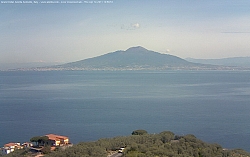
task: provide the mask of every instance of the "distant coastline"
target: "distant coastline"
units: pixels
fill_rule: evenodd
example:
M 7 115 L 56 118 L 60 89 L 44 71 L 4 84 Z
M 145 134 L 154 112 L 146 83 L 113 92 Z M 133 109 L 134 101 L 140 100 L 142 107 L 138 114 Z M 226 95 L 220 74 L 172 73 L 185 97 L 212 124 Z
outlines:
M 98 68 L 74 68 L 50 67 L 46 67 L 28 68 L 15 69 L 1 70 L 2 71 L 167 71 L 171 70 L 178 71 L 218 71 L 250 71 L 250 68 L 246 67 L 240 67 L 222 66 L 217 66 L 213 67 L 207 66 L 200 67 L 202 66 L 198 66 L 196 67 L 161 67 L 163 68 L 151 67 L 147 68 L 141 67 L 135 67 L 117 68 L 112 67 Z
M 13 68 L 1 71 L 61 71 L 65 70 L 70 71 L 137 71 L 150 70 L 154 71 L 156 70 L 160 71 L 171 70 L 182 70 L 201 71 L 206 70 L 229 71 L 233 71 L 237 70 L 244 71 L 250 71 L 250 57 L 232 58 L 217 60 L 204 60 L 192 59 L 190 58 L 186 60 L 179 57 L 167 54 L 164 54 L 146 49 L 140 46 L 132 47 L 124 51 L 119 50 L 119 51 L 112 52 L 96 57 L 68 63 L 64 64 L 59 64 L 55 65 L 55 63 L 51 65 L 42 66 L 42 63 L 38 64 L 41 66 L 27 67 Z M 31 66 L 27 64 L 26 66 Z

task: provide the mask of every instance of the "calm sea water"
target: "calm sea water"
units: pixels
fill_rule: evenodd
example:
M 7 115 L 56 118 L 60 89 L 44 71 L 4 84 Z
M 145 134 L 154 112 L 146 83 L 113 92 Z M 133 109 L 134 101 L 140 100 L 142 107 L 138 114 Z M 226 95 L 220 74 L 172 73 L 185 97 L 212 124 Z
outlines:
M 165 130 L 169 130 L 179 135 L 188 134 L 193 134 L 197 137 L 207 142 L 220 144 L 226 148 L 242 148 L 250 152 L 250 72 L 234 72 L 212 71 L 201 72 L 185 71 L 149 72 L 106 72 L 66 71 L 59 71 L 57 72 L 0 72 L 0 145 L 10 142 L 27 142 L 32 136 L 43 135 L 53 133 L 70 137 L 71 142 L 76 143 L 82 141 L 87 141 L 96 140 L 100 138 L 109 137 L 130 135 L 133 130 L 138 129 L 144 129 L 151 133 L 158 133 Z

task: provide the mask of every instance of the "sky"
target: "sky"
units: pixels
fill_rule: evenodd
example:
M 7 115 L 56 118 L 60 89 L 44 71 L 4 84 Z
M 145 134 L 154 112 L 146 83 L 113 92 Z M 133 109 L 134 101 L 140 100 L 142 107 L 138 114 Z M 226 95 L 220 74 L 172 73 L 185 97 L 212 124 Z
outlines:
M 205 59 L 250 56 L 250 0 L 128 0 L 94 1 L 89 0 L 85 1 L 77 1 L 80 3 L 69 3 L 73 1 L 14 1 L 0 0 L 0 64 L 9 63 L 52 62 L 64 63 L 69 62 L 76 61 L 101 55 L 119 50 L 125 50 L 131 47 L 140 46 L 153 51 L 174 55 L 183 58 L 194 58 Z M 33 2 L 29 5 L 27 2 Z

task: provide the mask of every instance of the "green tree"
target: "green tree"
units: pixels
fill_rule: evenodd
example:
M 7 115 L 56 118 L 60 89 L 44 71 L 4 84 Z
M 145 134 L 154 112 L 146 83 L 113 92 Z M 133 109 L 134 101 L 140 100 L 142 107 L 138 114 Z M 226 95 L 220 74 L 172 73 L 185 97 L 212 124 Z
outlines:
M 30 139 L 31 142 L 35 142 L 36 144 L 37 145 L 38 145 L 38 141 L 40 137 L 41 136 L 35 136 Z
M 47 145 L 45 144 L 49 142 L 49 138 L 46 136 L 34 136 L 36 137 L 32 137 L 30 140 L 31 142 L 35 142 L 38 147 L 42 142 L 44 145 Z
M 43 148 L 42 151 L 43 154 L 49 154 L 51 151 L 51 147 L 49 146 L 47 146 Z
M 43 143 L 44 145 L 48 144 L 49 140 L 50 139 L 46 136 L 42 136 L 38 139 L 38 143 Z
M 175 134 L 173 132 L 169 131 L 164 131 L 159 134 L 161 138 L 161 141 L 164 143 L 171 142 L 169 141 L 174 140 L 175 136 Z
M 147 131 L 145 130 L 134 130 L 132 133 L 132 135 L 143 135 L 147 134 Z

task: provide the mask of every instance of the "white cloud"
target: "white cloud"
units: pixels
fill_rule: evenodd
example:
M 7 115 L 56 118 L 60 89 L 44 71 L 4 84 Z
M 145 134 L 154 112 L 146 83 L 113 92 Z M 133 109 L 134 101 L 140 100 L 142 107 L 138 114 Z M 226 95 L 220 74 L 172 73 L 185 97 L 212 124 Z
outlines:
M 123 24 L 121 25 L 121 29 L 129 30 L 133 30 L 138 29 L 141 27 L 139 23 L 132 23 L 134 24 L 127 25 Z
M 138 23 L 136 23 L 131 26 L 134 28 L 139 28 L 140 26 L 140 24 Z

